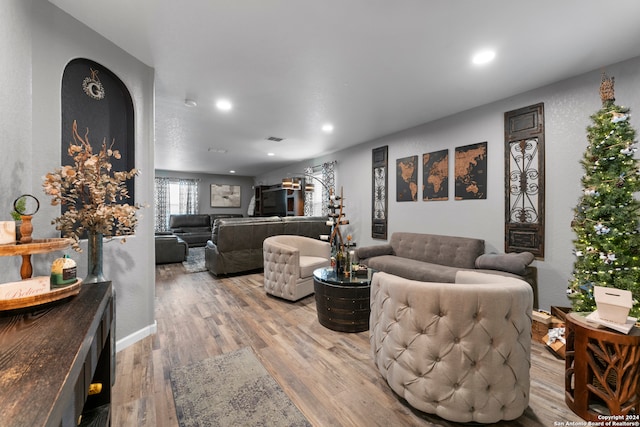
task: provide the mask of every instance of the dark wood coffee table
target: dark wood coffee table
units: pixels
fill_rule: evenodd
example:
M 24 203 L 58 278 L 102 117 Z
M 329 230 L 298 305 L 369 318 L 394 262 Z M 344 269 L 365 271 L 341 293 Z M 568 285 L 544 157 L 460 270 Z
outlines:
M 320 324 L 332 330 L 343 332 L 359 332 L 369 330 L 370 300 L 370 288 L 371 278 L 375 270 L 368 269 L 367 275 L 362 277 L 338 275 L 332 268 L 321 268 L 314 271 L 314 288 L 318 319 Z

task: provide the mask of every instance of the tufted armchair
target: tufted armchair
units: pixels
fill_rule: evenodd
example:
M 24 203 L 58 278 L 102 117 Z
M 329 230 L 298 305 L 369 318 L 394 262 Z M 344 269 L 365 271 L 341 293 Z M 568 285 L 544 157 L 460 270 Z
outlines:
M 330 243 L 307 237 L 294 235 L 277 235 L 266 238 L 263 243 L 264 273 L 264 288 L 268 294 L 294 301 L 314 293 L 313 278 L 313 270 L 330 265 Z
M 533 295 L 531 287 L 525 282 L 518 279 L 469 271 L 458 271 L 455 283 L 419 282 L 380 272 L 374 274 L 371 287 L 370 339 L 374 363 L 391 388 L 412 406 L 421 411 L 434 414 L 451 421 L 488 423 L 519 418 L 526 409 L 529 401 L 530 373 L 531 318 Z

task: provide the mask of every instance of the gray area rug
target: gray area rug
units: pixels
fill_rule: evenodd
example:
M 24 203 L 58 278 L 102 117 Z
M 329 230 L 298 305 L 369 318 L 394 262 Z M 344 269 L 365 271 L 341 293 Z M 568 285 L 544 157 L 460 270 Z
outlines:
M 205 262 L 204 247 L 197 247 L 193 248 L 189 248 L 189 254 L 186 259 L 182 263 L 188 273 L 194 273 L 198 272 L 207 271 L 205 266 Z
M 219 426 L 223 427 L 242 426 L 312 426 L 309 422 L 283 391 L 276 381 L 269 374 L 250 348 L 243 348 L 236 351 L 228 353 L 186 366 L 172 369 L 170 376 L 178 421 L 181 427 L 190 427 Z

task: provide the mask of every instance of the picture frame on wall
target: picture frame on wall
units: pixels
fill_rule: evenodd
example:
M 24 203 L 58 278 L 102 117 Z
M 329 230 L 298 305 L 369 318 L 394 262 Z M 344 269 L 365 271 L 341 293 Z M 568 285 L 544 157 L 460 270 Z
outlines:
M 210 184 L 210 205 L 213 209 L 217 207 L 224 208 L 241 208 L 241 185 L 217 184 Z
M 487 141 L 455 148 L 455 200 L 487 199 Z
M 441 201 L 448 200 L 449 168 L 448 170 L 449 153 L 448 149 L 441 150 L 423 154 L 423 201 Z
M 418 170 L 417 166 L 418 160 L 418 155 L 396 159 L 396 171 L 397 175 L 396 180 L 396 199 L 398 202 L 411 201 L 417 201 L 418 184 L 417 179 Z

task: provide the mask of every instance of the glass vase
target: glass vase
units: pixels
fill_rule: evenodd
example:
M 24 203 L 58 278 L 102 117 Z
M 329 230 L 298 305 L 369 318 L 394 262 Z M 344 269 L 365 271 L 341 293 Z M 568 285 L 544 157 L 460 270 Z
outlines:
M 97 283 L 107 281 L 103 274 L 103 233 L 89 233 L 88 235 L 88 274 L 83 282 L 86 283 Z

